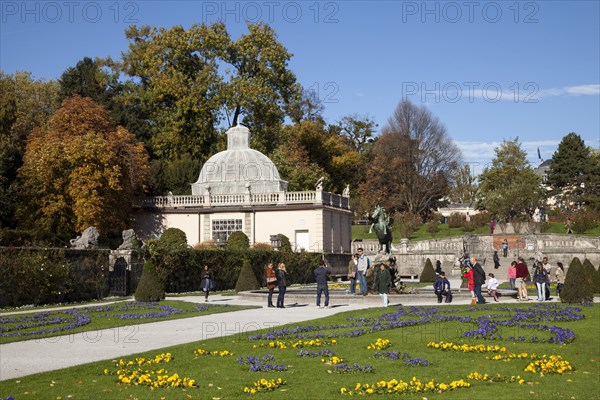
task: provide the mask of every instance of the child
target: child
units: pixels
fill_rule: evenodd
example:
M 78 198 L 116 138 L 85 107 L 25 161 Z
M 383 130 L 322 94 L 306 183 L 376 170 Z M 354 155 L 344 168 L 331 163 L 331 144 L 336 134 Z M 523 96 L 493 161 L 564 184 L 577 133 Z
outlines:
M 499 301 L 498 298 L 496 291 L 499 284 L 498 280 L 495 278 L 493 273 L 489 273 L 488 275 L 489 277 L 487 287 L 488 292 L 494 299 L 497 303 Z

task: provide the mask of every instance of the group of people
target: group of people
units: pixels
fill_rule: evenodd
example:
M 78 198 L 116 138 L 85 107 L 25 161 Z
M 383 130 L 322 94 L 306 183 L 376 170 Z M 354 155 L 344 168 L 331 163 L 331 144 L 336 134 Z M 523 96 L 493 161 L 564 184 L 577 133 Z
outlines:
M 285 308 L 284 303 L 286 290 L 290 283 L 287 270 L 284 262 L 280 262 L 275 270 L 273 263 L 268 263 L 265 272 L 265 278 L 268 290 L 268 307 Z M 272 299 L 275 287 L 278 287 L 277 306 L 273 305 Z
M 516 289 L 518 292 L 517 297 L 519 301 L 528 301 L 529 299 L 526 286 L 527 282 L 531 280 L 536 285 L 538 301 L 545 301 L 550 300 L 550 286 L 553 281 L 556 285 L 556 293 L 558 297 L 563 287 L 565 274 L 563 264 L 557 261 L 557 266 L 554 270 L 547 257 L 542 257 L 544 259 L 535 261 L 532 272 L 529 272 L 527 265 L 522 257 L 519 257 L 517 261 L 513 261 L 508 270 L 508 278 L 510 283 L 511 289 Z
M 467 279 L 467 284 L 472 296 L 472 303 L 485 304 L 486 302 L 482 294 L 482 287 L 486 281 L 486 274 L 476 257 L 471 257 L 464 260 L 463 277 Z M 493 273 L 490 273 L 488 281 L 487 290 L 489 294 L 493 297 L 495 301 L 498 301 L 497 290 L 498 282 Z

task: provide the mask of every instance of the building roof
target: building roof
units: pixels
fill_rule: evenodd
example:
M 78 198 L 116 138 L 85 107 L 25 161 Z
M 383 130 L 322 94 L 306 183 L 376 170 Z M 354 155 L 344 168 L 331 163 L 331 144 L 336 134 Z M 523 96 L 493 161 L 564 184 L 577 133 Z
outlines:
M 287 182 L 281 179 L 277 168 L 269 158 L 260 152 L 249 147 L 249 138 L 250 132 L 248 128 L 242 125 L 238 125 L 227 130 L 228 145 L 227 149 L 212 156 L 203 166 L 198 179 L 196 183 L 192 184 L 192 195 L 219 194 L 241 194 L 249 192 L 256 193 L 270 193 L 287 191 Z

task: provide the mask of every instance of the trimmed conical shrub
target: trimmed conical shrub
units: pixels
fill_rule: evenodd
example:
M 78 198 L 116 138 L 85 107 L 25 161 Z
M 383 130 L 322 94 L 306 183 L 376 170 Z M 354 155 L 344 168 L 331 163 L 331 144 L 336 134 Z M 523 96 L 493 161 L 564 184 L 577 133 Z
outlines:
M 245 258 L 235 287 L 235 291 L 239 292 L 251 290 L 256 290 L 260 288 L 260 285 L 253 270 L 249 260 Z
M 600 277 L 597 272 L 593 265 L 589 259 L 585 259 L 583 263 L 584 273 L 586 274 L 586 278 L 591 282 L 592 292 L 599 292 L 600 286 Z
M 165 293 L 163 285 L 158 275 L 152 262 L 147 261 L 144 265 L 141 277 L 134 295 L 135 300 L 141 302 L 148 302 L 159 301 L 165 298 Z
M 582 264 L 579 258 L 575 257 L 570 263 L 565 280 L 564 286 L 560 294 L 561 301 L 567 303 L 574 303 L 578 304 L 586 301 L 588 302 L 593 300 L 592 282 L 588 277 Z
M 599 267 L 596 271 L 596 275 L 598 284 L 600 285 L 600 265 Z M 596 293 L 600 293 L 600 287 L 596 287 L 594 291 Z
M 431 261 L 428 257 L 425 263 L 424 268 L 419 278 L 419 281 L 423 283 L 424 282 L 429 282 L 433 283 L 435 281 L 436 277 L 435 271 Z

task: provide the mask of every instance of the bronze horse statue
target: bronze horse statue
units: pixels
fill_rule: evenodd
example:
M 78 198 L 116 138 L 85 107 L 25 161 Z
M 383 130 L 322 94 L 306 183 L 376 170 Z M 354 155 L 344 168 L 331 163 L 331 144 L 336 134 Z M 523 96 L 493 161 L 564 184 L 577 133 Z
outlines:
M 379 253 L 383 252 L 383 246 L 385 246 L 385 254 L 391 254 L 392 232 L 391 226 L 393 223 L 393 219 L 389 218 L 387 214 L 385 209 L 378 204 L 369 218 L 372 223 L 370 228 L 369 233 L 374 229 L 379 241 Z

